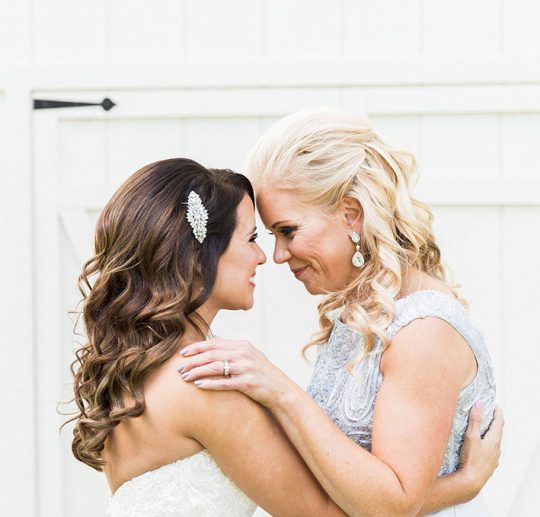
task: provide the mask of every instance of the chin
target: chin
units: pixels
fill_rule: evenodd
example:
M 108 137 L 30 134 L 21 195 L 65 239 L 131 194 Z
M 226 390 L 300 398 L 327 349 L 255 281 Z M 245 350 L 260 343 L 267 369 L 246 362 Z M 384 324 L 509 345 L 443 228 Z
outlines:
M 243 303 L 237 305 L 236 310 L 242 310 L 246 311 L 252 309 L 254 305 L 254 299 L 252 298 L 248 300 L 247 300 Z
M 325 291 L 321 289 L 317 286 L 315 286 L 310 283 L 305 283 L 304 286 L 307 291 L 312 295 L 318 295 L 325 294 Z

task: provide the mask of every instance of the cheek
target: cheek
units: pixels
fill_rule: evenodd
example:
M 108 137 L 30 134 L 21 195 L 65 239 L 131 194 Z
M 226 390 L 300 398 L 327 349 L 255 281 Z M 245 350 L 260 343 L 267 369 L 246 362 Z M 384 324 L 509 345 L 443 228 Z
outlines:
M 319 249 L 317 241 L 313 238 L 308 236 L 298 236 L 290 241 L 289 246 L 289 250 L 291 254 L 299 258 L 312 260 L 319 256 Z
M 348 270 L 349 254 L 351 259 L 354 250 L 349 250 L 347 243 L 340 242 L 335 235 L 331 238 L 321 239 L 319 242 L 311 244 L 306 250 L 316 263 L 323 271 L 326 274 L 333 277 L 340 276 Z
M 296 244 L 291 246 L 291 253 L 292 253 L 300 258 L 304 258 L 324 268 L 326 265 L 335 261 L 336 255 L 332 241 L 332 239 L 323 240 L 315 236 L 310 236 L 310 237 L 299 240 Z

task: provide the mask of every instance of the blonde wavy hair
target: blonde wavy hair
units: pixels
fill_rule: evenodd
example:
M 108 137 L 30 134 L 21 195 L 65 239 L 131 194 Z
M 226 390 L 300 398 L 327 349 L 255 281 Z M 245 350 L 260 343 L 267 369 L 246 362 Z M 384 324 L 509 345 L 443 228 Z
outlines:
M 288 116 L 274 124 L 255 145 L 248 159 L 249 175 L 257 191 L 271 186 L 294 194 L 299 201 L 311 206 L 317 206 L 331 214 L 345 197 L 355 198 L 363 210 L 363 220 L 360 247 L 366 261 L 355 279 L 341 291 L 328 293 L 318 306 L 320 330 L 306 347 L 327 342 L 333 323 L 327 314 L 336 309 L 345 307 L 348 322 L 365 337 L 364 355 L 372 350 L 378 337 L 387 345 L 386 330 L 395 317 L 395 302 L 401 290 L 403 273 L 409 268 L 415 268 L 448 284 L 457 298 L 456 285 L 451 282 L 448 272 L 441 261 L 441 255 L 432 231 L 433 216 L 428 206 L 412 197 L 410 191 L 416 165 L 415 157 L 410 153 L 394 149 L 382 140 L 365 120 L 343 111 L 319 108 L 301 111 Z
M 85 263 L 78 280 L 78 286 L 82 296 L 81 312 L 88 341 L 75 351 L 76 357 L 72 364 L 74 401 L 78 410 L 66 423 L 75 421 L 72 450 L 77 459 L 97 470 L 102 470 L 104 463 L 102 452 L 107 439 L 118 424 L 127 419 L 140 416 L 145 410 L 144 384 L 149 374 L 158 368 L 178 350 L 180 340 L 188 328 L 194 328 L 203 340 L 209 327 L 196 311 L 210 296 L 216 280 L 219 260 L 227 248 L 236 225 L 236 209 L 246 194 L 254 201 L 252 186 L 246 177 L 229 170 L 208 169 L 190 159 L 176 158 L 153 163 L 134 173 L 118 190 L 104 208 L 96 225 L 95 255 Z M 196 240 L 186 217 L 188 195 L 192 190 L 199 194 L 208 212 L 207 234 L 202 245 Z

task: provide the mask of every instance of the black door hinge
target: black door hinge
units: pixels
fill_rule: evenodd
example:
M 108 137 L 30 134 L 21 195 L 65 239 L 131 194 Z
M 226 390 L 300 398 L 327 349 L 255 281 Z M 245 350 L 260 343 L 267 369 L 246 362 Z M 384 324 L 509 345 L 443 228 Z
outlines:
M 33 109 L 37 110 L 42 109 L 67 108 L 75 107 L 94 106 L 100 106 L 106 111 L 110 110 L 116 105 L 113 101 L 108 98 L 104 98 L 102 102 L 98 103 L 80 102 L 58 101 L 54 100 L 36 99 L 33 100 Z

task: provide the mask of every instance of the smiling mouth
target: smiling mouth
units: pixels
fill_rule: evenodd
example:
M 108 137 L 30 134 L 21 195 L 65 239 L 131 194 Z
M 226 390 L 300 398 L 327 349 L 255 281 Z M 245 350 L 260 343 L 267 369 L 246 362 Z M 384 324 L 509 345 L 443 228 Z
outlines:
M 249 284 L 253 286 L 254 288 L 256 284 L 255 285 L 255 281 L 254 279 L 255 275 L 254 274 L 251 278 L 250 276 Z
M 304 266 L 304 267 L 293 269 L 291 269 L 292 272 L 295 276 L 297 278 L 310 266 Z

